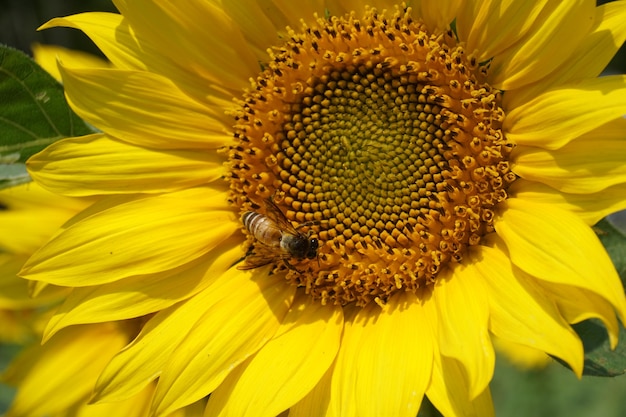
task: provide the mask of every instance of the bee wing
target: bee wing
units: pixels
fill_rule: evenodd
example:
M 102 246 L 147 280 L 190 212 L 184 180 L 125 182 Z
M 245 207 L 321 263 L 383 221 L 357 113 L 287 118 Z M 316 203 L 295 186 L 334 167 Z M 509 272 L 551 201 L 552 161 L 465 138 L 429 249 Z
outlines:
M 281 256 L 267 249 L 263 246 L 255 246 L 253 250 L 252 250 L 247 253 L 243 263 L 236 268 L 242 270 L 246 270 L 253 269 L 267 265 L 281 258 L 279 257 Z
M 272 221 L 278 225 L 280 229 L 294 235 L 299 235 L 296 229 L 293 225 L 287 218 L 280 208 L 270 199 L 265 199 L 266 207 L 266 214 Z
M 267 265 L 273 262 L 271 258 L 252 255 L 252 256 L 246 258 L 242 264 L 237 266 L 237 269 L 242 270 L 248 270 L 253 269 Z

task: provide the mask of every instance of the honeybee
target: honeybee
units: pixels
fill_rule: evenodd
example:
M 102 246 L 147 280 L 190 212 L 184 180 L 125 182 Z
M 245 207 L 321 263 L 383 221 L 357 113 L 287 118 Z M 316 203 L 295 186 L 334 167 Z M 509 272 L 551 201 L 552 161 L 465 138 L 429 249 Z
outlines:
M 277 205 L 270 199 L 265 199 L 266 214 L 249 211 L 242 215 L 242 221 L 245 227 L 253 236 L 259 244 L 250 249 L 245 263 L 237 268 L 244 270 L 260 267 L 281 259 L 287 267 L 293 270 L 298 270 L 288 261 L 293 258 L 299 260 L 316 258 L 319 245 L 318 238 L 310 238 L 309 234 L 302 233 L 299 229 L 315 222 L 307 222 L 294 227 Z

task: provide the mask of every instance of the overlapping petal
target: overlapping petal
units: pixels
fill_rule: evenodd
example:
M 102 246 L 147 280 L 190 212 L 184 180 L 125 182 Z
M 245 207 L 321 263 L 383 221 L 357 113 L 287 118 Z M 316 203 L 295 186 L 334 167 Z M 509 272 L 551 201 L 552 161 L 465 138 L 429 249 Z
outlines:
M 505 90 L 513 90 L 535 82 L 546 76 L 560 66 L 562 62 L 576 52 L 580 44 L 591 30 L 595 14 L 595 0 L 572 0 L 565 2 L 547 1 L 541 11 L 537 14 L 528 31 L 519 41 L 510 45 L 492 58 L 488 79 L 492 86 Z M 519 16 L 511 20 L 530 18 L 532 16 Z M 494 6 L 498 7 L 499 2 L 493 2 Z
M 338 306 L 330 307 L 317 304 L 300 291 L 275 336 L 247 363 L 242 366 L 242 372 L 234 374 L 229 378 L 212 394 L 207 407 L 207 414 L 213 416 L 229 416 L 274 417 L 301 399 L 312 390 L 325 373 L 333 361 L 339 347 L 343 325 L 342 309 Z
M 23 352 L 5 373 L 4 380 L 12 385 L 19 385 L 20 388 L 7 416 L 13 417 L 29 415 L 53 415 L 68 409 L 79 400 L 86 401 L 92 389 L 92 382 L 110 359 L 127 341 L 129 336 L 123 328 L 113 323 L 75 327 L 64 331 L 42 346 L 34 346 Z
M 383 309 L 374 303 L 360 310 L 346 322 L 342 344 L 336 361 L 331 388 L 331 405 L 334 415 L 345 417 L 356 416 L 414 416 L 418 410 L 430 379 L 434 346 L 433 333 L 429 323 L 426 319 L 423 307 L 415 295 L 404 293 L 394 297 Z M 414 351 L 419 346 L 419 353 Z
M 59 81 L 61 81 L 61 75 L 58 69 L 58 60 L 62 61 L 72 67 L 83 67 L 106 68 L 110 68 L 110 63 L 99 57 L 84 52 L 72 50 L 54 45 L 44 45 L 37 43 L 31 47 L 35 61 L 45 70 Z
M 471 266 L 481 273 L 487 284 L 485 287 L 488 293 L 490 312 L 490 329 L 497 336 L 503 339 L 538 349 L 560 358 L 567 362 L 577 375 L 582 375 L 583 357 L 582 342 L 561 315 L 554 300 L 544 293 L 532 277 L 512 265 L 507 255 L 497 248 L 483 247 L 477 255 L 482 259 Z
M 548 0 L 543 0 L 530 2 L 526 1 L 514 1 L 472 0 L 463 2 L 458 16 L 457 27 L 459 38 L 467 43 L 467 51 L 476 55 L 477 61 L 486 61 L 499 54 L 516 43 L 529 32 Z
M 551 206 L 524 201 L 517 198 L 511 198 L 506 201 L 506 208 L 495 223 L 496 231 L 506 244 L 512 261 L 517 267 L 541 280 L 559 284 L 571 285 L 599 295 L 612 304 L 622 321 L 626 322 L 626 301 L 621 283 L 610 258 L 594 233 L 586 224 L 575 215 Z M 567 235 L 562 234 L 564 230 L 568 231 Z M 592 281 L 588 277 L 596 277 Z M 542 234 L 536 234 L 539 229 Z
M 61 329 L 71 325 L 121 320 L 143 316 L 163 310 L 182 300 L 187 299 L 212 284 L 243 255 L 238 238 L 232 238 L 223 242 L 218 249 L 214 249 L 191 266 L 185 265 L 170 271 L 128 278 L 102 285 L 74 288 L 66 298 L 63 304 L 58 307 L 46 326 L 44 334 L 44 341 Z
M 507 108 L 515 108 L 556 85 L 565 84 L 599 76 L 608 65 L 626 39 L 626 2 L 622 0 L 617 0 L 596 7 L 593 27 L 574 53 L 567 58 L 553 71 L 549 75 L 534 83 L 515 90 L 508 90 L 503 100 Z M 516 2 L 520 4 L 532 5 L 536 2 Z
M 626 159 L 626 119 L 619 118 L 585 134 L 556 150 L 542 149 L 534 147 L 518 146 L 515 150 L 513 172 L 525 179 L 546 184 L 563 192 L 581 194 L 589 194 L 598 192 L 611 186 L 626 183 L 626 167 L 624 163 Z M 594 155 L 593 159 L 588 157 Z
M 260 70 L 257 58 L 249 47 L 243 36 L 219 2 L 185 0 L 174 3 L 145 0 L 115 0 L 115 5 L 130 24 L 139 39 L 144 39 L 149 45 L 156 46 L 157 56 L 167 59 L 171 65 L 162 66 L 158 72 L 173 80 L 183 80 L 190 91 L 197 90 L 200 97 L 202 91 L 207 91 L 207 84 L 229 91 L 233 95 L 239 94 L 242 85 L 242 81 L 254 76 Z
M 438 308 L 439 316 L 446 319 L 437 321 L 439 338 L 438 346 L 442 355 L 456 360 L 463 368 L 466 373 L 470 390 L 469 394 L 472 399 L 476 397 L 486 389 L 493 375 L 495 363 L 495 355 L 488 330 L 489 316 L 487 293 L 481 275 L 468 264 L 467 266 L 462 265 L 455 268 L 448 279 L 441 277 L 434 289 L 434 301 Z
M 25 265 L 21 274 L 30 279 L 59 285 L 76 287 L 103 284 L 125 278 L 167 271 L 193 261 L 207 253 L 231 235 L 239 226 L 236 216 L 228 206 L 225 193 L 200 187 L 191 189 L 154 196 L 111 197 L 100 201 L 76 217 L 58 234 L 34 254 Z M 150 250 L 145 249 L 149 242 Z
M 0 248 L 4 251 L 16 254 L 30 255 L 53 235 L 56 230 L 71 217 L 90 204 L 90 200 L 69 198 L 52 193 L 43 188 L 37 183 L 30 183 L 5 189 L 0 192 L 0 204 L 3 208 L 0 212 Z
M 563 146 L 573 139 L 593 130 L 626 114 L 626 76 L 616 75 L 586 80 L 573 86 L 562 87 L 549 91 L 522 105 L 511 110 L 505 119 L 503 127 L 508 139 L 519 145 L 535 146 L 546 149 L 557 149 Z
M 421 2 L 421 13 L 425 22 L 432 31 L 441 31 L 446 30 L 458 14 L 458 10 L 463 2 L 459 0 L 446 0 L 448 1 L 430 2 Z
M 70 196 L 81 196 L 111 194 L 156 193 L 168 192 L 206 184 L 215 180 L 224 174 L 222 159 L 214 152 L 202 152 L 172 149 L 157 150 L 124 143 L 101 133 L 82 137 L 65 139 L 51 145 L 29 159 L 27 164 L 30 175 L 47 189 L 59 194 Z
M 426 393 L 429 399 L 438 410 L 441 413 L 447 417 L 489 417 L 495 415 L 489 387 L 472 400 L 469 395 L 470 387 L 467 379 L 467 375 L 462 366 L 455 359 L 435 354 L 433 360 L 433 366 L 431 382 Z
M 570 212 L 575 214 L 583 220 L 587 225 L 592 226 L 606 216 L 621 210 L 626 209 L 626 201 L 623 196 L 626 195 L 626 184 L 619 184 L 605 189 L 598 193 L 584 194 L 577 194 L 563 193 L 553 188 L 542 183 L 527 181 L 519 179 L 512 186 L 509 190 L 511 195 L 522 200 L 553 206 Z
M 204 314 L 198 315 L 187 309 L 178 314 L 178 320 L 190 320 L 195 323 L 187 335 L 176 346 L 175 355 L 171 355 L 161 373 L 154 400 L 154 414 L 160 416 L 200 399 L 216 389 L 233 369 L 265 345 L 277 332 L 292 303 L 296 287 L 285 285 L 282 277 L 278 275 L 255 274 L 254 280 L 251 273 L 231 269 L 201 294 L 206 297 Z M 160 343 L 168 343 L 159 334 Z M 260 271 L 268 272 L 267 267 Z
M 187 149 L 214 149 L 223 145 L 226 137 L 226 125 L 219 120 L 226 108 L 208 109 L 185 94 L 168 79 L 150 72 L 112 69 L 60 68 L 68 101 L 77 114 L 95 126 L 114 137 L 136 145 L 160 149 L 182 150 Z M 107 105 L 101 106 L 104 101 Z

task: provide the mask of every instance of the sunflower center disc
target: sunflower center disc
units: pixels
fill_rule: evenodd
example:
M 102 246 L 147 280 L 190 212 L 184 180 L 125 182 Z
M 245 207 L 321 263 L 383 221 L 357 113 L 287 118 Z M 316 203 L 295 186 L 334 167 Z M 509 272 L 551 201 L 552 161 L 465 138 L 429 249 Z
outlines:
M 508 157 L 513 145 L 505 140 L 501 130 L 504 114 L 500 106 L 500 93 L 481 81 L 485 77 L 482 68 L 464 53 L 451 32 L 432 36 L 422 22 L 412 20 L 410 8 L 397 9 L 391 17 L 369 9 L 360 20 L 353 14 L 340 18 L 322 19 L 298 33 L 290 29 L 287 44 L 274 50 L 266 70 L 258 77 L 236 116 L 235 144 L 229 150 L 232 202 L 244 212 L 252 211 L 269 216 L 267 199 L 271 199 L 301 235 L 319 239 L 317 258 L 297 258 L 280 246 L 270 247 L 249 230 L 250 257 L 263 258 L 285 272 L 286 280 L 305 288 L 308 294 L 324 303 L 365 305 L 373 300 L 383 304 L 395 291 L 414 291 L 433 283 L 440 271 L 461 261 L 469 246 L 479 244 L 484 235 L 493 231 L 494 206 L 507 198 L 506 188 L 516 179 L 509 166 Z

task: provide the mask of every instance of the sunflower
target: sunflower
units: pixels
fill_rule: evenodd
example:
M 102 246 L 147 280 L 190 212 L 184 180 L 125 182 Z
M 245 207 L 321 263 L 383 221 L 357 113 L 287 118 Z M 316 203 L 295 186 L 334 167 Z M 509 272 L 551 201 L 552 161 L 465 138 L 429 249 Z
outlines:
M 583 345 L 569 324 L 596 317 L 605 324 L 613 347 L 626 313 L 625 294 L 611 261 L 590 226 L 606 215 L 626 207 L 625 133 L 626 77 L 597 77 L 626 38 L 626 1 L 595 7 L 595 1 L 556 2 L 444 1 L 406 5 L 387 1 L 223 2 L 193 0 L 173 3 L 117 0 L 118 13 L 88 13 L 54 19 L 42 27 L 66 26 L 80 29 L 92 39 L 114 66 L 110 68 L 59 67 L 72 109 L 102 133 L 61 140 L 30 159 L 29 171 L 34 180 L 53 192 L 69 196 L 98 196 L 97 202 L 72 219 L 24 265 L 22 276 L 40 283 L 71 287 L 72 291 L 47 325 L 44 341 L 68 326 L 145 317 L 139 335 L 110 361 L 98 378 L 92 402 L 123 401 L 156 381 L 151 412 L 159 417 L 209 396 L 206 416 L 273 416 L 289 410 L 289 416 L 415 416 L 425 395 L 443 415 L 493 415 L 489 386 L 495 362 L 491 335 L 559 357 L 580 377 L 583 365 Z

